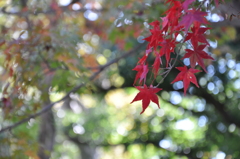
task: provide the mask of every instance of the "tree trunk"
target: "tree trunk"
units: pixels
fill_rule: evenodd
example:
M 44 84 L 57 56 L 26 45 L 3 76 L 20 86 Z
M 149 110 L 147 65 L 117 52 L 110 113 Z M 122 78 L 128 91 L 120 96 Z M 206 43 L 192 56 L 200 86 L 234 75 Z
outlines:
M 56 134 L 55 126 L 55 122 L 53 112 L 54 111 L 50 110 L 45 113 L 41 115 L 40 120 L 39 134 L 38 138 L 39 144 L 38 157 L 39 155 L 40 159 L 49 159 L 51 155 L 55 141 L 55 132 Z M 51 103 L 49 96 L 49 89 L 51 85 L 53 75 L 46 75 L 45 79 L 42 82 L 42 92 L 43 94 L 42 99 L 44 100 L 42 108 L 43 107 L 44 107 Z
M 51 155 L 52 150 L 53 150 L 55 135 L 55 127 L 54 118 L 52 110 L 47 111 L 49 112 L 44 113 L 41 117 L 39 135 L 39 148 L 38 155 L 40 158 L 41 159 L 49 159 Z
M 78 144 L 78 146 L 81 152 L 81 159 L 98 159 L 96 151 L 96 148 L 91 146 L 87 144 Z

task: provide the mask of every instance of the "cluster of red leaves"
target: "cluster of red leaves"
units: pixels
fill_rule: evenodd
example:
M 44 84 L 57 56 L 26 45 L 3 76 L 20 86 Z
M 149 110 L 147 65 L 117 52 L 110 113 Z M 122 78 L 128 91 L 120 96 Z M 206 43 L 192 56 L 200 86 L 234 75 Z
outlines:
M 171 59 L 171 54 L 175 53 L 177 58 L 179 53 L 175 51 L 177 44 L 179 44 L 176 39 L 178 35 L 182 35 L 183 39 L 182 43 L 189 42 L 187 43 L 191 45 L 191 49 L 185 49 L 186 52 L 182 59 L 189 58 L 190 62 L 190 69 L 186 66 L 180 67 L 176 67 L 180 72 L 177 76 L 172 82 L 183 81 L 184 93 L 186 96 L 186 92 L 191 82 L 199 88 L 196 78 L 194 74 L 202 71 L 195 69 L 197 64 L 207 73 L 204 63 L 203 59 L 209 59 L 213 60 L 213 58 L 206 53 L 205 49 L 209 44 L 204 34 L 209 28 L 202 26 L 207 23 L 205 16 L 207 16 L 207 12 L 201 11 L 202 7 L 196 8 L 191 4 L 197 0 L 167 0 L 165 5 L 169 5 L 169 9 L 165 12 L 166 16 L 165 17 L 161 17 L 161 21 L 157 20 L 151 23 L 150 22 L 151 30 L 150 28 L 151 35 L 143 40 L 148 42 L 147 48 L 145 53 L 136 66 L 133 70 L 137 72 L 134 82 L 134 86 L 138 81 L 138 84 L 144 86 L 135 86 L 140 92 L 136 96 L 131 103 L 137 101 L 142 100 L 142 107 L 143 109 L 141 113 L 142 114 L 148 106 L 151 101 L 155 103 L 159 106 L 158 99 L 156 93 L 163 89 L 157 88 L 160 83 L 155 86 L 150 85 L 149 88 L 146 84 L 147 75 L 150 69 L 155 76 L 150 76 L 153 78 L 153 82 L 160 75 L 159 72 L 160 68 L 168 68 L 169 72 L 175 64 L 177 59 Z M 147 63 L 147 59 L 152 52 L 155 59 L 153 64 L 151 68 Z M 162 66 L 162 57 L 166 58 L 166 67 Z M 218 0 L 214 0 L 217 7 L 218 5 Z

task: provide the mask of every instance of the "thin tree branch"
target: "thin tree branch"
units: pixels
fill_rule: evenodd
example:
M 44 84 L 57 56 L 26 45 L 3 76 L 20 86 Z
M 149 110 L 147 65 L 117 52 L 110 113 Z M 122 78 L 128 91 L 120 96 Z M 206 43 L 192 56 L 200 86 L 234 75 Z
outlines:
M 75 92 L 84 86 L 89 82 L 94 80 L 102 71 L 111 65 L 115 63 L 116 63 L 123 58 L 127 57 L 133 54 L 138 51 L 141 47 L 145 45 L 145 43 L 141 43 L 143 44 L 139 44 L 138 46 L 122 55 L 117 58 L 110 61 L 106 64 L 99 68 L 99 70 L 91 75 L 89 78 L 88 82 L 84 83 L 81 84 L 75 87 L 70 91 L 63 97 L 59 100 L 55 102 L 51 103 L 42 109 L 38 112 L 34 114 L 30 115 L 24 119 L 16 123 L 9 126 L 5 127 L 0 130 L 0 133 L 2 133 L 8 130 L 10 130 L 28 121 L 32 118 L 35 118 L 50 110 L 54 105 L 62 101 L 63 101 L 68 98 L 70 94 Z
M 211 22 L 211 25 L 209 25 L 213 28 L 217 28 L 229 26 L 236 27 L 240 27 L 240 19 L 232 19 L 234 20 L 229 21 L 231 20 L 227 20 L 216 22 Z

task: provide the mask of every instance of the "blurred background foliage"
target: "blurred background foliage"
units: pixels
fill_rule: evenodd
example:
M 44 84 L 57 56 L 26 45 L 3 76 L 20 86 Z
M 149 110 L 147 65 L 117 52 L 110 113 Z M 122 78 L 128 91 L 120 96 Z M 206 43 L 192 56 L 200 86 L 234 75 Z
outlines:
M 187 96 L 183 96 L 183 89 L 182 82 L 170 84 L 178 72 L 174 69 L 160 86 L 164 89 L 159 94 L 161 109 L 152 103 L 141 116 L 141 102 L 130 103 L 138 91 L 132 86 L 135 74 L 132 70 L 139 58 L 144 52 L 146 45 L 142 39 L 149 35 L 149 23 L 163 16 L 168 6 L 164 4 L 163 0 L 136 0 L 126 1 L 92 0 L 7 0 L 0 2 L 1 11 L 0 16 L 0 74 L 1 99 L 0 110 L 0 130 L 44 109 L 51 103 L 59 100 L 66 95 L 63 101 L 56 103 L 51 110 L 16 127 L 0 133 L 0 159 L 57 159 L 113 159 L 195 159 L 199 158 L 208 159 L 233 159 L 240 158 L 239 144 L 240 134 L 239 100 L 240 96 L 240 60 L 239 35 L 240 21 L 237 17 L 240 10 L 240 5 L 237 0 L 227 1 L 216 9 L 213 2 L 205 6 L 210 8 L 212 12 L 208 15 L 209 25 L 212 29 L 208 33 L 209 42 L 212 47 L 207 50 L 216 60 L 212 62 L 206 61 L 208 74 L 204 73 L 199 73 L 197 78 L 201 88 L 190 87 Z M 139 45 L 144 46 L 137 49 L 129 56 L 120 57 Z M 69 93 L 75 86 L 84 85 L 74 93 Z M 92 82 L 91 76 L 98 72 L 96 79 Z M 185 60 L 184 64 L 189 66 L 189 61 Z M 230 19 L 231 14 L 237 15 Z M 201 2 L 197 0 L 196 5 Z M 108 66 L 109 62 L 114 64 Z M 120 59 L 114 62 L 116 58 Z

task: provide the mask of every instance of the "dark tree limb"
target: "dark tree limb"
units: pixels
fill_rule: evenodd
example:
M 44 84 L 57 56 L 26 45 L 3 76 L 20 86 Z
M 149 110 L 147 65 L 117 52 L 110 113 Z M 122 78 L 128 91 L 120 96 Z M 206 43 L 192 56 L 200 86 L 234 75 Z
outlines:
M 240 27 L 240 21 L 239 17 L 240 7 L 240 1 L 238 0 L 233 0 L 232 2 L 228 3 L 224 3 L 220 5 L 219 6 L 219 7 L 215 9 L 217 13 L 221 15 L 224 19 L 223 21 L 215 22 L 211 22 L 211 26 L 212 28 L 223 27 L 229 26 L 236 27 Z
M 240 19 L 235 19 L 231 21 L 230 20 L 226 20 L 218 22 L 213 22 L 211 23 L 211 27 L 215 28 L 220 27 L 232 26 L 233 27 L 240 27 Z

